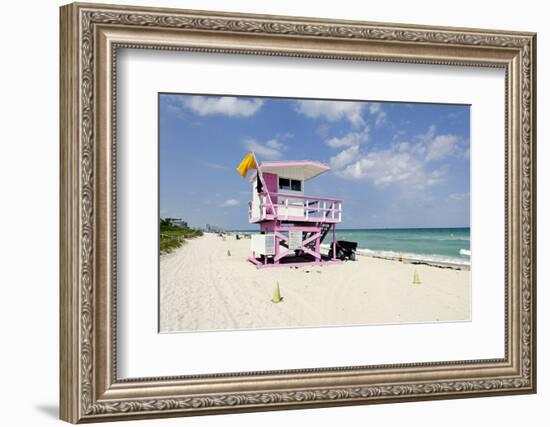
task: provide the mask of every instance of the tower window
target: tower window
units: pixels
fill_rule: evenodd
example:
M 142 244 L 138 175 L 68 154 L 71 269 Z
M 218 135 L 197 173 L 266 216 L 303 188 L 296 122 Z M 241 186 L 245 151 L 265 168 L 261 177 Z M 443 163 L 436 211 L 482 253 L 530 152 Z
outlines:
M 297 180 L 286 178 L 279 178 L 279 190 L 288 190 L 295 191 L 299 192 L 302 191 L 302 182 L 301 180 Z
M 286 178 L 279 178 L 279 189 L 282 190 L 290 190 L 290 179 Z
M 301 191 L 301 181 L 299 180 L 291 180 L 291 190 L 294 191 Z

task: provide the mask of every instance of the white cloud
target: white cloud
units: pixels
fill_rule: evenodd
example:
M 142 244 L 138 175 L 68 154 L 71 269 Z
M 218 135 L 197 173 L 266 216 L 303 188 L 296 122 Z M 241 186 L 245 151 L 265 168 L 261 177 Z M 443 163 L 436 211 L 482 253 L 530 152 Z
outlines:
M 325 123 L 323 123 L 317 128 L 316 132 L 318 136 L 322 139 L 326 139 L 327 138 L 329 134 L 330 126 Z
M 401 139 L 406 133 L 406 131 L 404 130 L 397 130 L 393 135 L 392 139 L 395 141 Z
M 277 150 L 281 150 L 285 148 L 285 146 L 281 143 L 276 140 L 277 139 L 272 139 L 268 141 L 267 141 L 265 145 L 270 148 Z
M 417 135 L 416 138 L 420 140 L 422 142 L 430 142 L 435 136 L 436 130 L 436 126 L 432 124 L 433 125 L 430 125 L 426 133 Z
M 212 169 L 223 170 L 228 170 L 229 168 L 227 166 L 212 162 L 205 162 L 207 161 L 201 163 L 205 164 L 204 165 Z
M 407 142 L 404 142 L 397 144 L 396 149 L 397 147 L 397 151 L 402 152 L 407 151 L 409 148 L 410 144 Z
M 428 173 L 425 180 L 424 185 L 425 187 L 429 187 L 446 181 L 449 169 L 448 165 L 444 165 L 439 168 Z
M 425 133 L 417 135 L 415 139 L 420 141 L 411 147 L 412 150 L 419 155 L 423 155 L 425 162 L 431 162 L 449 158 L 453 156 L 457 158 L 469 159 L 469 148 L 463 139 L 456 135 L 450 134 L 445 134 L 437 135 L 437 129 L 435 125 L 431 125 Z
M 175 113 L 179 113 L 181 110 L 179 106 L 171 103 L 170 103 L 166 105 L 167 110 L 170 112 Z
M 351 132 L 340 138 L 335 137 L 330 139 L 326 141 L 326 144 L 332 148 L 347 147 L 363 144 L 367 142 L 369 137 L 369 128 L 365 127 L 363 131 L 359 132 Z
M 359 146 L 355 145 L 348 148 L 344 150 L 335 156 L 330 159 L 330 163 L 333 169 L 340 169 L 347 165 L 353 161 L 358 157 L 359 153 Z
M 282 153 L 286 148 L 286 146 L 275 139 L 272 139 L 263 144 L 254 139 L 251 138 L 243 140 L 243 144 L 247 150 L 252 151 L 260 157 L 269 160 L 275 160 L 281 157 Z
M 368 103 L 369 111 L 370 115 L 375 115 L 375 124 L 376 126 L 380 126 L 386 123 L 387 119 L 387 114 L 386 112 L 382 110 L 382 107 L 380 103 Z
M 390 184 L 407 181 L 412 179 L 417 180 L 418 175 L 423 174 L 422 164 L 418 160 L 407 153 L 397 153 L 392 150 L 384 150 L 382 151 L 373 151 L 368 153 L 354 163 L 350 164 L 337 173 L 340 177 L 356 180 L 362 180 L 367 181 L 377 187 L 385 187 Z
M 348 120 L 354 127 L 359 127 L 364 125 L 364 121 L 362 115 L 364 103 L 348 101 L 335 101 L 313 100 L 302 100 L 296 102 L 295 107 L 296 111 L 312 119 L 323 118 L 331 122 L 344 119 Z
M 381 104 L 379 103 L 369 103 L 369 111 L 371 114 L 375 114 L 380 112 L 381 110 Z
M 355 128 L 366 125 L 362 114 L 365 110 L 374 117 L 375 126 L 380 126 L 386 123 L 387 119 L 387 114 L 383 109 L 381 103 L 373 102 L 333 101 L 313 100 L 296 101 L 295 107 L 296 111 L 314 119 L 323 118 L 331 122 L 343 119 L 347 119 Z
M 240 205 L 240 201 L 236 199 L 227 199 L 229 200 L 225 200 L 221 205 L 223 207 L 231 207 L 238 206 Z
M 295 136 L 293 133 L 289 132 L 282 132 L 284 133 L 279 133 L 276 135 L 276 139 L 285 140 L 291 139 L 295 137 Z
M 423 162 L 421 160 L 407 152 L 401 152 L 391 149 L 386 150 L 372 151 L 367 153 L 357 160 L 342 169 L 336 171 L 337 175 L 346 179 L 366 181 L 379 188 L 384 188 L 393 184 L 402 184 L 411 189 L 422 189 L 432 186 L 441 182 L 446 178 L 446 169 L 440 169 L 429 172 L 425 170 Z
M 465 200 L 468 200 L 470 196 L 470 193 L 450 193 L 448 197 L 449 201 L 454 202 L 461 202 Z
M 369 183 L 378 188 L 384 188 L 390 185 L 402 185 L 403 189 L 419 190 L 440 184 L 446 181 L 449 171 L 449 165 L 445 164 L 436 169 L 430 167 L 433 161 L 446 159 L 452 156 L 463 158 L 466 154 L 461 137 L 452 134 L 437 135 L 436 128 L 433 124 L 426 132 L 415 137 L 415 141 L 394 142 L 389 148 L 365 151 L 360 149 L 368 139 L 368 131 L 367 127 L 363 132 L 352 132 L 341 138 L 333 138 L 325 143 L 334 148 L 341 148 L 341 151 L 330 159 L 330 163 L 336 175 L 344 179 L 364 181 Z M 380 106 L 375 104 L 368 107 L 375 113 L 379 114 L 383 111 Z
M 457 112 L 452 112 L 448 113 L 447 117 L 452 120 L 458 119 L 460 116 L 461 115 Z
M 219 114 L 234 117 L 249 117 L 255 114 L 263 106 L 263 101 L 259 99 L 247 99 L 232 97 L 215 97 L 193 96 L 191 97 L 177 97 L 183 106 L 202 116 L 214 114 Z
M 437 136 L 429 143 L 428 150 L 426 157 L 426 162 L 432 161 L 439 160 L 450 156 L 457 153 L 459 138 L 455 135 L 446 134 Z
M 382 111 L 378 113 L 375 120 L 375 124 L 376 126 L 380 126 L 386 123 L 387 119 L 387 115 L 386 112 Z
M 430 162 L 445 158 L 456 152 L 460 139 L 453 135 L 436 135 L 436 126 L 430 126 L 426 133 L 415 137 L 420 142 L 412 143 L 407 141 L 392 144 L 391 148 L 372 150 L 360 153 L 360 139 L 350 133 L 343 138 L 326 141 L 331 147 L 349 147 L 331 158 L 330 162 L 336 174 L 345 179 L 365 181 L 378 188 L 384 188 L 390 185 L 401 185 L 405 188 L 413 190 L 424 189 L 444 182 L 448 174 L 448 166 L 444 165 L 434 170 L 428 167 Z M 380 107 L 373 107 L 374 112 L 381 113 Z

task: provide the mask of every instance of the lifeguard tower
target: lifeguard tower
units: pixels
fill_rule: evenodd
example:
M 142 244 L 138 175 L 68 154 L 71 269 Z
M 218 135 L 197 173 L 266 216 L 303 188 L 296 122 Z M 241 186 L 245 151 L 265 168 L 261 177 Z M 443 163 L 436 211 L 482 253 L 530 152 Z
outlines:
M 322 265 L 341 262 L 336 256 L 336 240 L 335 227 L 342 219 L 342 200 L 336 199 L 306 196 L 304 190 L 306 182 L 330 170 L 330 166 L 319 162 L 307 160 L 273 161 L 257 164 L 254 157 L 248 169 L 256 169 L 251 178 L 252 190 L 252 199 L 249 203 L 249 222 L 260 226 L 260 234 L 251 235 L 251 245 L 252 255 L 247 259 L 259 268 L 304 266 L 309 265 Z M 332 232 L 332 249 L 330 257 L 321 253 L 321 245 L 327 235 Z

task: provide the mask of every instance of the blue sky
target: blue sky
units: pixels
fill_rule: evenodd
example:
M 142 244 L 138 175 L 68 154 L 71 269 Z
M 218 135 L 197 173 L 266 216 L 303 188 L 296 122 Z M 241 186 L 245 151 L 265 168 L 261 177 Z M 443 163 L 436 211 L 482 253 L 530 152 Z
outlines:
M 331 171 L 304 184 L 306 195 L 343 199 L 343 221 L 340 228 L 461 227 L 469 227 L 470 193 L 470 106 L 461 105 L 313 100 L 161 94 L 159 98 L 160 154 L 160 217 L 183 217 L 191 226 L 204 227 L 207 223 L 230 229 L 256 229 L 247 221 L 247 204 L 251 196 L 251 185 L 236 172 L 235 168 L 246 153 L 254 151 L 259 161 L 278 160 L 317 160 L 331 165 Z

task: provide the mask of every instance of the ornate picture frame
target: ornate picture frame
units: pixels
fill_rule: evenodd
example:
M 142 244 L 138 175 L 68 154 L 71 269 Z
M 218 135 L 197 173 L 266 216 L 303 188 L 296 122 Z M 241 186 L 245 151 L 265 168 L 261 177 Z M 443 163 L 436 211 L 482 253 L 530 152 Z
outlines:
M 536 392 L 536 115 L 536 35 L 531 33 L 360 22 L 77 3 L 61 7 L 60 120 L 61 149 L 60 290 L 60 351 L 61 419 L 71 423 L 285 409 L 529 393 Z M 117 379 L 116 206 L 116 64 L 118 48 L 167 50 L 330 59 L 382 61 L 416 64 L 466 65 L 504 68 L 506 75 L 505 164 L 506 209 L 505 214 L 505 327 L 504 358 L 499 359 L 370 366 L 344 366 L 328 368 L 173 377 Z

